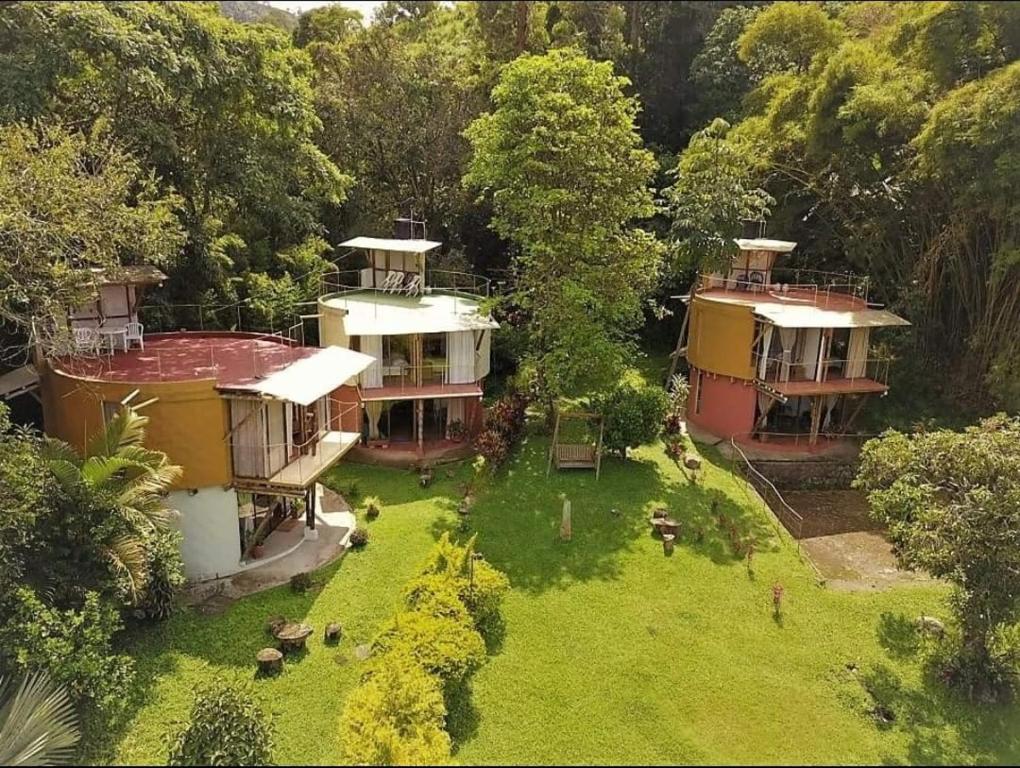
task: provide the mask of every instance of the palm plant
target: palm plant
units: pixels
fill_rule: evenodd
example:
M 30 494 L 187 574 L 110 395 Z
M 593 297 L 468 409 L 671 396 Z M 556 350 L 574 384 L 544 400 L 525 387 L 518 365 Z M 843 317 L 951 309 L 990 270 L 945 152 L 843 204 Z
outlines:
M 165 505 L 164 494 L 181 475 L 181 467 L 171 464 L 165 453 L 147 449 L 143 445 L 148 418 L 126 404 L 90 442 L 83 456 L 65 442 L 54 439 L 46 439 L 44 453 L 51 471 L 61 485 L 73 496 L 83 493 L 109 507 L 123 522 L 125 531 L 104 544 L 105 552 L 113 567 L 125 576 L 132 600 L 136 600 L 147 580 L 146 553 L 144 543 L 146 536 L 167 527 L 174 515 Z
M 54 685 L 44 672 L 25 677 L 17 689 L 0 678 L 0 766 L 31 766 L 65 764 L 71 762 L 80 736 L 75 711 L 64 687 Z

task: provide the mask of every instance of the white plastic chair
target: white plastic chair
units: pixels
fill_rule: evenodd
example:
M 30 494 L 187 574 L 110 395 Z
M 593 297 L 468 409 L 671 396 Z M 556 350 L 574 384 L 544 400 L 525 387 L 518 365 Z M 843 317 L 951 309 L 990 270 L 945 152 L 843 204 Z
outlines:
M 421 292 L 422 284 L 422 278 L 420 274 L 415 274 L 406 282 L 405 290 L 407 294 L 413 296 L 417 295 Z
M 99 333 L 93 328 L 89 327 L 77 327 L 72 329 L 75 352 L 80 353 L 99 354 L 100 350 L 101 341 Z
M 141 322 L 132 321 L 125 324 L 126 338 L 126 345 L 130 348 L 133 342 L 137 341 L 140 349 L 144 351 L 144 326 Z
M 387 275 L 382 284 L 382 290 L 391 293 L 401 289 L 403 282 L 403 273 L 395 271 L 390 271 Z

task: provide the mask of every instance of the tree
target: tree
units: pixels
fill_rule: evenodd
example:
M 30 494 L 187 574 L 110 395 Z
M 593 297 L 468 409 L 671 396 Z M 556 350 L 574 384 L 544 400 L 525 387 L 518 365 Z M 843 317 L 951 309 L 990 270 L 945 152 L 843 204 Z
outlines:
M 80 737 L 76 714 L 66 690 L 53 684 L 44 672 L 26 676 L 16 688 L 0 676 L 0 764 L 7 766 L 60 765 L 71 763 Z
M 573 49 L 558 49 L 541 56 L 522 56 L 505 67 L 492 94 L 494 109 L 475 120 L 465 132 L 474 149 L 464 181 L 493 202 L 492 228 L 517 247 L 515 300 L 525 313 L 530 348 L 525 363 L 535 366 L 547 403 L 558 395 L 604 386 L 623 357 L 627 333 L 641 322 L 641 300 L 656 280 L 662 251 L 655 239 L 632 224 L 653 214 L 653 201 L 648 185 L 655 168 L 654 158 L 643 148 L 634 126 L 638 103 L 622 93 L 627 81 L 613 74 L 611 63 L 594 63 Z
M 644 385 L 638 386 L 628 382 L 619 385 L 611 391 L 596 397 L 593 404 L 596 412 L 602 417 L 604 430 L 603 443 L 605 448 L 626 457 L 627 448 L 633 448 L 655 441 L 659 435 L 670 403 L 668 394 L 658 385 Z
M 170 751 L 168 766 L 259 766 L 272 764 L 273 740 L 273 727 L 271 721 L 253 700 L 253 694 L 249 689 L 218 680 L 197 693 L 188 722 L 179 726 L 179 730 L 168 737 Z
M 24 334 L 35 318 L 46 324 L 98 293 L 92 269 L 110 268 L 123 263 L 168 263 L 179 254 L 183 234 L 173 214 L 176 198 L 160 194 L 153 179 L 100 128 L 88 136 L 68 133 L 56 128 L 31 129 L 18 125 L 0 126 L 0 320 Z
M 864 444 L 856 486 L 867 491 L 873 515 L 887 526 L 898 562 L 905 567 L 922 569 L 936 577 L 946 579 L 955 586 L 953 605 L 961 636 L 960 645 L 946 672 L 950 679 L 966 688 L 971 695 L 981 697 L 996 693 L 1002 667 L 1013 663 L 996 656 L 996 632 L 1020 618 L 1020 420 L 997 416 L 960 432 L 942 430 L 906 435 L 893 430 Z
M 84 455 L 78 455 L 71 446 L 52 438 L 45 442 L 45 454 L 51 471 L 68 495 L 84 504 L 106 507 L 120 524 L 120 531 L 104 544 L 105 553 L 111 564 L 125 579 L 126 593 L 133 602 L 138 600 L 148 580 L 146 537 L 168 527 L 173 513 L 165 507 L 164 495 L 182 473 L 181 467 L 171 464 L 165 453 L 144 448 L 143 443 L 148 418 L 125 405 L 91 441 Z
M 300 14 L 294 34 L 294 45 L 303 48 L 312 43 L 323 43 L 338 44 L 349 38 L 361 30 L 363 21 L 361 13 L 340 4 L 334 4 L 312 9 Z
M 677 180 L 663 192 L 671 218 L 670 242 L 676 269 L 703 268 L 710 271 L 720 269 L 737 250 L 733 239 L 740 236 L 744 223 L 750 221 L 764 222 L 774 201 L 765 191 L 755 184 L 755 172 L 746 145 L 726 139 L 731 127 L 721 118 L 693 136 L 687 150 L 681 155 L 674 173 Z
M 760 9 L 752 7 L 738 6 L 725 9 L 719 14 L 691 66 L 691 80 L 697 91 L 697 116 L 704 122 L 710 122 L 719 116 L 731 123 L 740 117 L 744 97 L 750 92 L 759 77 L 738 57 L 738 40 Z
M 771 5 L 757 14 L 741 35 L 738 42 L 738 56 L 753 71 L 766 75 L 787 71 L 806 72 L 816 55 L 833 50 L 843 34 L 841 24 L 828 16 L 819 4 L 795 2 L 779 2 Z
M 160 190 L 173 189 L 181 199 L 176 213 L 187 234 L 182 256 L 169 265 L 169 280 L 161 296 L 168 303 L 228 303 L 240 298 L 232 278 L 247 272 L 277 270 L 276 253 L 323 232 L 320 218 L 342 202 L 352 181 L 314 145 L 313 136 L 319 127 L 310 86 L 311 66 L 306 52 L 293 47 L 289 35 L 270 26 L 237 23 L 220 15 L 211 3 L 23 3 L 6 6 L 0 24 L 0 120 L 44 120 L 83 127 L 87 134 L 95 124 L 108 125 L 113 138 L 155 177 Z M 177 309 L 172 328 L 199 322 L 197 311 Z

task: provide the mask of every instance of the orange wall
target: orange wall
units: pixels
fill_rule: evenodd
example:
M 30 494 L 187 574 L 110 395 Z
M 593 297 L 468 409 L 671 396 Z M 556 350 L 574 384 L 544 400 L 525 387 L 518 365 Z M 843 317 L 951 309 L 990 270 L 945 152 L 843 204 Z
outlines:
M 749 434 L 753 430 L 756 408 L 757 392 L 753 385 L 743 381 L 721 376 L 713 376 L 706 372 L 700 376 L 693 368 L 690 373 L 691 389 L 688 400 L 687 419 L 692 425 L 720 438 L 727 438 Z M 702 389 L 699 399 L 697 390 L 699 383 Z
M 77 378 L 45 367 L 41 380 L 46 433 L 69 443 L 80 450 L 103 425 L 102 401 L 117 402 L 136 389 L 140 390 L 132 402 L 140 404 L 152 398 L 159 398 L 140 411 L 149 418 L 145 443 L 148 448 L 165 452 L 172 462 L 183 467 L 183 475 L 176 488 L 197 488 L 229 484 L 232 480 L 229 443 L 223 439 L 229 430 L 226 402 L 216 390 L 212 379 L 185 382 L 113 383 Z
M 731 304 L 695 296 L 690 306 L 691 316 L 689 327 L 687 358 L 692 366 L 708 372 L 745 379 L 752 379 L 754 375 L 752 352 L 755 324 L 751 306 Z

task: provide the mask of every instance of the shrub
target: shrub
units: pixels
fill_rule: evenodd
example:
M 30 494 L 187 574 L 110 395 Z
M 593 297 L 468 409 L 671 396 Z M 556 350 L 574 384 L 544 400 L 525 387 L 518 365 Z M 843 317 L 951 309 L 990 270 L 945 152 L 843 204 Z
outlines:
M 491 466 L 498 466 L 505 462 L 514 446 L 523 434 L 526 421 L 527 398 L 519 392 L 514 392 L 499 399 L 487 410 L 484 428 L 476 438 L 475 447 Z
M 663 389 L 654 385 L 636 385 L 624 382 L 610 392 L 595 398 L 594 407 L 604 420 L 604 447 L 625 455 L 627 449 L 652 442 L 658 437 L 669 403 L 669 398 Z
M 475 536 L 464 545 L 459 545 L 451 539 L 448 533 L 444 533 L 436 545 L 420 576 L 409 585 L 406 593 L 409 606 L 414 607 L 418 602 L 429 599 L 432 594 L 447 590 L 455 592 L 471 616 L 478 631 L 486 638 L 491 637 L 501 626 L 501 604 L 509 589 L 509 581 L 503 573 L 489 564 L 475 552 Z M 443 581 L 448 582 L 449 586 L 440 586 Z
M 312 576 L 307 572 L 301 572 L 293 575 L 290 580 L 290 588 L 296 593 L 303 593 L 312 587 Z
M 248 689 L 218 681 L 198 693 L 192 708 L 189 722 L 168 738 L 170 753 L 168 764 L 172 766 L 216 766 L 220 765 L 251 766 L 271 764 L 273 743 L 272 725 L 266 715 L 254 702 Z
M 366 519 L 370 521 L 377 519 L 379 517 L 381 510 L 381 501 L 376 496 L 372 496 L 365 499 L 366 509 Z
M 450 761 L 451 741 L 444 729 L 446 711 L 440 681 L 426 672 L 410 657 L 388 653 L 348 698 L 340 720 L 341 740 L 349 762 L 362 765 L 425 765 L 446 764 Z
M 139 608 L 147 619 L 165 620 L 172 614 L 178 590 L 182 587 L 185 582 L 181 553 L 181 533 L 175 530 L 160 530 L 148 536 L 144 546 L 148 577 L 143 593 L 140 597 Z
M 360 549 L 367 545 L 369 538 L 369 534 L 366 528 L 356 528 L 351 533 L 349 540 L 349 546 L 355 549 Z
M 447 434 L 449 439 L 456 441 L 463 440 L 467 435 L 468 431 L 466 425 L 459 419 L 454 419 L 447 425 Z
M 375 641 L 374 649 L 382 658 L 381 664 L 385 664 L 388 654 L 402 654 L 414 659 L 425 671 L 435 675 L 447 684 L 457 684 L 481 664 L 485 657 L 486 651 L 482 638 L 475 629 L 466 613 L 457 619 L 416 610 L 399 612 L 390 625 Z

